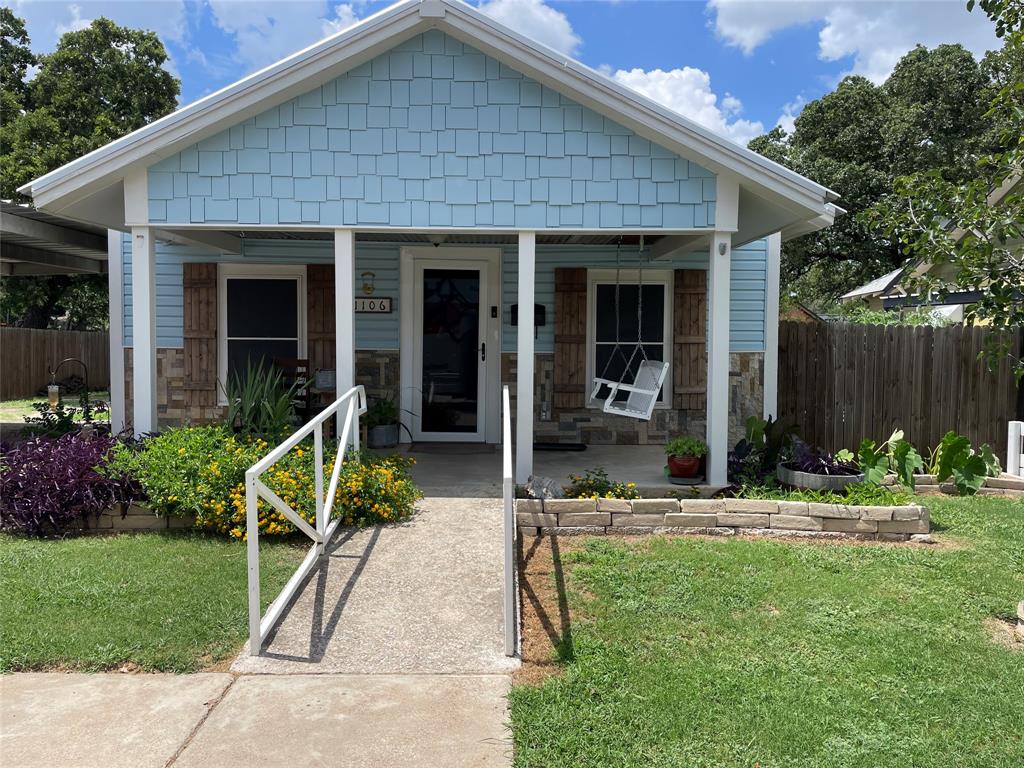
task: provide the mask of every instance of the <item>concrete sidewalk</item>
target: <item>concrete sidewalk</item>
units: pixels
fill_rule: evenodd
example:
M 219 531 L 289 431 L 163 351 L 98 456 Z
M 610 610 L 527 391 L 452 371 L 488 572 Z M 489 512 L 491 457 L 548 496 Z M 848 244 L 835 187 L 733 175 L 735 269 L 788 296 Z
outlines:
M 186 675 L 82 674 L 43 673 L 0 676 L 0 765 L 24 768 L 147 768 L 215 766 L 225 768 L 256 766 L 298 768 L 326 766 L 467 766 L 485 768 L 510 765 L 512 750 L 506 726 L 505 696 L 510 682 L 507 675 L 312 675 L 238 676 L 220 673 Z

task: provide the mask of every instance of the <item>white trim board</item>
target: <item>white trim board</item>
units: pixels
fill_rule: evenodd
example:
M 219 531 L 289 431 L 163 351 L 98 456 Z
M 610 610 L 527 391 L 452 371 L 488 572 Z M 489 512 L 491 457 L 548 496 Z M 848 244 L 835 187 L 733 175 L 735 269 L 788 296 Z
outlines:
M 586 408 L 602 409 L 604 401 L 590 398 L 596 373 L 596 321 L 597 317 L 596 290 L 597 285 L 614 285 L 616 278 L 616 269 L 587 269 L 586 375 Z M 673 322 L 673 290 L 674 274 L 672 270 L 644 269 L 642 273 L 643 285 L 658 285 L 664 288 L 663 346 L 670 366 L 665 382 L 672 382 L 673 348 L 672 336 Z M 619 283 L 634 285 L 640 281 L 641 271 L 634 269 L 621 269 L 619 273 Z M 671 386 L 663 386 L 654 409 L 670 409 L 672 404 L 667 391 Z M 635 347 L 635 340 L 621 340 L 623 349 L 628 359 Z M 614 313 L 614 307 L 606 307 L 603 311 Z
M 227 279 L 257 279 L 262 278 L 295 280 L 297 284 L 297 313 L 298 347 L 297 358 L 304 358 L 308 355 L 306 268 L 306 264 L 290 265 L 224 263 L 218 265 L 217 284 L 217 341 L 218 365 L 217 399 L 219 405 L 227 405 Z
M 417 304 L 417 285 L 418 266 L 432 262 L 445 265 L 486 264 L 486 282 L 481 285 L 481 322 L 488 349 L 485 362 L 484 380 L 481 388 L 484 394 L 482 435 L 485 443 L 496 443 L 500 440 L 501 356 L 501 322 L 503 317 L 501 286 L 501 248 L 483 247 L 414 246 L 401 248 L 400 256 L 399 301 L 403 310 L 400 315 L 400 392 L 399 397 L 402 423 L 408 431 L 402 430 L 401 440 L 408 441 L 410 434 L 419 434 L 412 421 L 412 414 L 418 413 L 416 393 L 419 385 L 415 381 L 416 355 L 421 353 L 421 333 L 417 337 L 418 317 L 422 307 Z M 443 436 L 432 433 L 422 439 L 444 441 L 470 441 L 481 438 L 458 435 Z M 490 306 L 497 306 L 497 317 L 491 317 Z

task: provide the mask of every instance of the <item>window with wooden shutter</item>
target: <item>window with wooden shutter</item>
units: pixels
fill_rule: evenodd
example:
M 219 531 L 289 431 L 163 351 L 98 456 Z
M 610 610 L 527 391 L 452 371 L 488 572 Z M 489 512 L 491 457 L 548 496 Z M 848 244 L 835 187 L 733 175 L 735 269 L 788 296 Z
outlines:
M 558 409 L 581 409 L 585 407 L 587 385 L 586 375 L 587 270 L 583 268 L 555 268 L 554 355 L 554 376 L 553 408 Z
M 706 410 L 707 384 L 707 272 L 703 270 L 675 270 L 674 277 L 673 404 L 676 409 L 702 411 Z
M 307 266 L 307 322 L 308 356 L 312 370 L 335 368 L 336 347 L 335 342 L 335 308 L 334 265 L 317 264 Z
M 189 403 L 193 405 L 215 405 L 217 392 L 217 265 L 205 263 L 184 263 L 183 268 L 183 304 L 184 318 L 183 331 L 184 353 L 184 385 Z

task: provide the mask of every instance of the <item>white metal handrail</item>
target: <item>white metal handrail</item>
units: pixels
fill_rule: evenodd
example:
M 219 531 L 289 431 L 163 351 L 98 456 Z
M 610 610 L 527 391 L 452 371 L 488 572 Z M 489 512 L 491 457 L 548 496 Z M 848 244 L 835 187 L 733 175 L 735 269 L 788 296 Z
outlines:
M 340 523 L 340 517 L 330 522 L 342 466 L 349 446 L 355 451 L 359 451 L 359 417 L 367 412 L 367 404 L 364 386 L 358 385 L 349 390 L 245 472 L 248 579 L 248 601 L 250 654 L 259 656 L 264 641 L 307 576 L 316 566 Z M 315 542 L 305 559 L 262 616 L 260 608 L 258 502 L 261 497 Z M 314 437 L 314 464 L 316 517 L 315 528 L 308 523 L 261 480 L 260 476 L 312 433 Z M 323 460 L 323 424 L 338 413 L 340 438 L 325 502 Z
M 514 514 L 514 470 L 512 456 L 511 419 L 509 388 L 506 384 L 503 388 L 503 502 L 504 532 L 504 601 L 505 655 L 514 657 L 517 652 L 518 618 L 517 606 L 518 602 L 515 565 L 516 559 L 515 547 L 516 537 L 516 528 Z
M 1009 474 L 1024 477 L 1024 422 L 1020 421 L 1010 421 L 1008 427 L 1007 464 L 1007 471 Z

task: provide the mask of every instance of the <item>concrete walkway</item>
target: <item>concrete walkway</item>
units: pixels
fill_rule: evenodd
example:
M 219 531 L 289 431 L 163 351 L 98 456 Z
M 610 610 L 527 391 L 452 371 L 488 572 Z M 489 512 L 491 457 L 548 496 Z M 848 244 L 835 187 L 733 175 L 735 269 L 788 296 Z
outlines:
M 517 661 L 504 656 L 502 601 L 502 507 L 496 498 L 432 498 L 420 503 L 417 515 L 406 524 L 345 533 L 333 543 L 324 567 L 315 572 L 283 617 L 259 658 L 243 650 L 228 673 L 184 675 L 82 674 L 19 674 L 0 677 L 0 766 L 52 768 L 285 767 L 441 766 L 485 768 L 511 765 L 512 749 L 507 727 L 506 696 Z
M 504 655 L 502 601 L 502 505 L 499 499 L 429 497 L 419 504 L 416 516 L 406 524 L 348 532 L 332 542 L 326 565 L 313 575 L 281 620 L 259 657 L 250 656 L 246 647 L 232 666 L 232 671 L 242 673 L 352 673 L 365 674 L 442 673 L 501 673 L 513 670 L 517 663 Z

